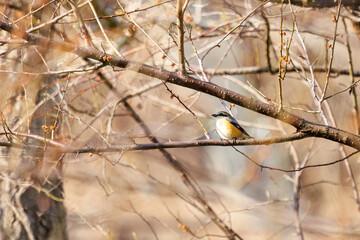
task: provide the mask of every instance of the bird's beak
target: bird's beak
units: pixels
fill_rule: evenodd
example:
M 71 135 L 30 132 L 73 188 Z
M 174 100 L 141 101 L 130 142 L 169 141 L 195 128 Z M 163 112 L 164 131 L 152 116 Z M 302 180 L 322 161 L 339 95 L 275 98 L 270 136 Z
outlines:
M 217 114 L 213 114 L 210 116 L 216 117 L 219 115 Z

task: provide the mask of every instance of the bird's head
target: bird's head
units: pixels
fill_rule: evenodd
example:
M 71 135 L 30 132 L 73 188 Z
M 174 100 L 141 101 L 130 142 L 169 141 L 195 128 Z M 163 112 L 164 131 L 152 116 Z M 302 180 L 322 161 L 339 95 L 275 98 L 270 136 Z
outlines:
M 212 114 L 212 116 L 216 118 L 221 117 L 227 117 L 232 116 L 230 114 L 224 111 L 221 111 L 216 114 Z

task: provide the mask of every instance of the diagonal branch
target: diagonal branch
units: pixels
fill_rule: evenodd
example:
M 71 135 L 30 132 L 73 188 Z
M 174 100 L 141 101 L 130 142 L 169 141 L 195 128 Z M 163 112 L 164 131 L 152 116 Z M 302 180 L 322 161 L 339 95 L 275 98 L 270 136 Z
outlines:
M 299 131 L 314 137 L 319 137 L 347 145 L 356 149 L 360 150 L 360 138 L 356 135 L 350 133 L 340 129 L 311 122 L 284 110 L 278 111 L 278 107 L 267 104 L 251 98 L 246 97 L 233 91 L 223 88 L 212 83 L 204 82 L 192 77 L 186 76 L 182 76 L 179 74 L 133 61 L 129 61 L 125 59 L 107 54 L 91 47 L 80 47 L 64 42 L 54 40 L 28 33 L 0 20 L 0 28 L 10 33 L 28 41 L 36 45 L 43 46 L 67 52 L 71 52 L 79 56 L 96 60 L 110 65 L 128 69 L 134 71 L 178 85 L 208 94 L 235 104 L 267 116 L 274 118 L 291 125 Z

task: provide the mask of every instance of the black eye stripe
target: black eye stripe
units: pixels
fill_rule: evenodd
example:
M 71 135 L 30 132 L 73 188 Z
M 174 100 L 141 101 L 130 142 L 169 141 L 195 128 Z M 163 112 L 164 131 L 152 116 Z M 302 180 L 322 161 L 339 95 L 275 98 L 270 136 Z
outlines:
M 231 116 L 227 113 L 223 111 L 220 111 L 222 112 L 218 112 L 217 114 L 212 114 L 213 117 L 227 117 Z

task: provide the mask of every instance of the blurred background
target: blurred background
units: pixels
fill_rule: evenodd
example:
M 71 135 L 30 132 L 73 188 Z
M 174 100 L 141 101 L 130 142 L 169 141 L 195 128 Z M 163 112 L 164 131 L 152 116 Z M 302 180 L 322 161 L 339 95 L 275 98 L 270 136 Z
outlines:
M 218 139 L 212 114 L 230 108 L 234 116 L 250 135 L 256 138 L 280 136 L 297 131 L 292 126 L 241 107 L 223 103 L 217 98 L 140 74 L 135 71 L 109 66 L 48 46 L 32 45 L 1 30 L 0 74 L 2 79 L 0 101 L 3 130 L 0 141 L 44 146 L 41 139 L 53 139 L 67 146 L 84 147 L 151 143 L 154 136 L 160 142 L 206 139 L 204 130 L 192 114 L 178 101 L 177 96 L 198 118 L 213 139 Z M 281 82 L 283 109 L 315 123 L 333 126 L 358 135 L 358 82 L 360 73 L 357 25 L 359 20 L 356 7 L 343 6 L 330 8 L 306 8 L 296 5 L 269 2 L 250 14 L 262 1 L 195 0 L 184 3 L 184 52 L 187 74 L 213 83 L 254 99 L 279 106 L 279 77 Z M 9 148 L 3 147 L 0 158 L 2 202 L 0 214 L 4 239 L 31 239 L 27 226 L 47 229 L 42 239 L 231 239 L 216 223 L 189 185 L 184 183 L 184 173 L 174 169 L 159 150 L 149 150 L 102 153 L 62 154 L 58 151 Z M 184 168 L 203 198 L 214 211 L 219 219 L 244 239 L 360 239 L 359 195 L 357 191 L 359 163 L 357 154 L 339 163 L 290 173 L 258 167 L 233 148 L 208 146 L 167 150 Z M 110 55 L 120 55 L 127 59 L 175 72 L 179 72 L 179 33 L 177 25 L 178 2 L 174 0 L 160 1 L 115 1 L 110 0 L 78 1 L 14 1 L 0 2 L 2 20 L 30 33 L 82 46 L 93 47 Z M 261 165 L 287 170 L 296 169 L 303 166 L 328 163 L 345 157 L 355 150 L 324 139 L 308 138 L 303 140 L 270 145 L 235 147 Z M 24 216 L 8 209 L 9 204 L 27 214 L 34 208 L 37 216 L 52 216 L 36 223 L 23 221 L 10 227 L 4 218 Z M 327 77 L 329 82 L 324 101 L 320 103 Z M 131 112 L 135 113 L 151 133 L 145 131 Z M 16 193 L 24 195 L 16 202 Z M 60 230 L 51 230 L 53 225 L 58 225 Z

